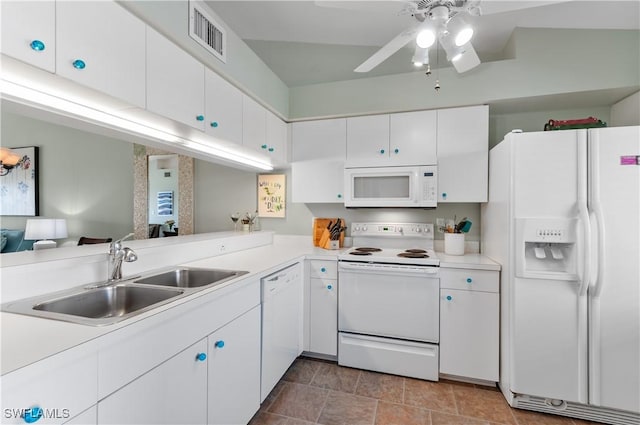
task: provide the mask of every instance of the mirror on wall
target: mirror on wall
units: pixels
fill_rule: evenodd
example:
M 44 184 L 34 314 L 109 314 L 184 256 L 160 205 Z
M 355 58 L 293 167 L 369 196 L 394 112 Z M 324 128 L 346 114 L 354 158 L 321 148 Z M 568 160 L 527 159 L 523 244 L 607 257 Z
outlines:
M 194 234 L 193 215 L 194 159 L 190 157 L 176 154 L 151 147 L 134 144 L 134 231 L 136 239 L 143 239 Z

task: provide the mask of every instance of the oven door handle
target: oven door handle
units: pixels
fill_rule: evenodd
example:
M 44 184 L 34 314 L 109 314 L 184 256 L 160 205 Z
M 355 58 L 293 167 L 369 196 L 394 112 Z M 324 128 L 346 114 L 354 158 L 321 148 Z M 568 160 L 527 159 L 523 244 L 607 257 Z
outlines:
M 406 275 L 406 274 L 429 275 L 436 278 L 439 272 L 439 267 L 434 267 L 430 266 L 422 267 L 401 266 L 377 264 L 361 263 L 345 263 L 341 262 L 339 265 L 339 271 L 348 272 L 383 274 L 392 274 L 396 275 L 401 274 Z

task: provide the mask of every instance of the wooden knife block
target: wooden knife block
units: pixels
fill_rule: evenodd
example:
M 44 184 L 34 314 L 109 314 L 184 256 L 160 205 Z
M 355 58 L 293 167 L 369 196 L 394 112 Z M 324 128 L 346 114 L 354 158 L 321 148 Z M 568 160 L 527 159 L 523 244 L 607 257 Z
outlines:
M 315 218 L 313 226 L 313 241 L 314 245 L 326 249 L 330 249 L 330 233 L 327 227 L 331 221 L 333 225 L 338 218 Z M 339 245 L 342 248 L 344 245 L 344 232 L 340 232 Z M 344 226 L 344 221 L 342 218 L 340 221 L 341 226 Z

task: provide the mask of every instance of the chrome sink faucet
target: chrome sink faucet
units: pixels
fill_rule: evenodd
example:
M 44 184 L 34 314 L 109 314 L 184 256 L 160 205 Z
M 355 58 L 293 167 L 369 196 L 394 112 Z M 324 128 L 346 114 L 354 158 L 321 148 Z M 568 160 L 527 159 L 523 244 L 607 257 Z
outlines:
M 109 250 L 108 263 L 108 281 L 111 282 L 122 280 L 122 262 L 131 262 L 136 261 L 138 257 L 132 249 L 122 246 L 123 241 L 133 236 L 134 232 L 129 234 L 118 240 L 111 242 Z

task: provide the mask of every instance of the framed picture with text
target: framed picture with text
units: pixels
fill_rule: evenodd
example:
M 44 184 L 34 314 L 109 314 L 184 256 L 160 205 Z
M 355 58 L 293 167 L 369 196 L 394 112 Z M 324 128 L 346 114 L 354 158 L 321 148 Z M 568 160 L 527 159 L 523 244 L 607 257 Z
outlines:
M 266 217 L 285 218 L 286 195 L 285 174 L 262 174 L 258 176 L 258 217 Z

